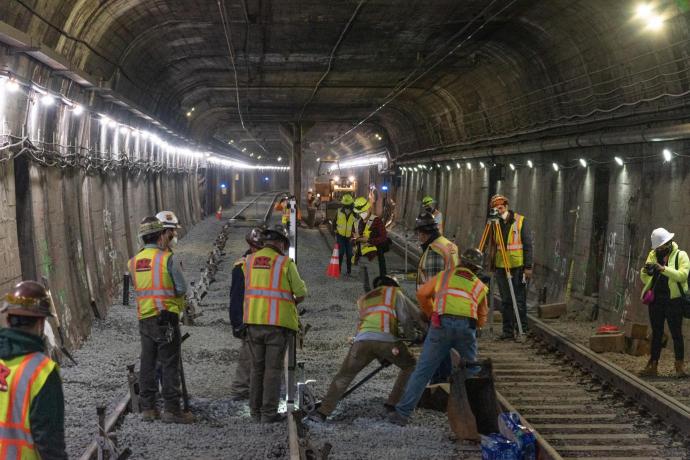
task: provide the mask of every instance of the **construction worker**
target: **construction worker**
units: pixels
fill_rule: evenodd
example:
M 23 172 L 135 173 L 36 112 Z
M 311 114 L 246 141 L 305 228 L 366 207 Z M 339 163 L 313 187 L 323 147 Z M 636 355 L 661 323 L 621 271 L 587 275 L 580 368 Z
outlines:
M 432 197 L 427 195 L 422 200 L 422 205 L 424 210 L 433 216 L 433 217 L 436 222 L 439 233 L 442 235 L 444 234 L 443 215 L 435 205 L 438 203 Z
M 425 339 L 421 355 L 405 389 L 404 394 L 389 417 L 390 422 L 400 425 L 406 425 L 426 386 L 438 366 L 451 349 L 455 349 L 465 362 L 475 362 L 477 353 L 476 330 L 484 325 L 488 315 L 487 288 L 476 274 L 482 270 L 483 262 L 483 254 L 477 249 L 469 249 L 462 253 L 458 267 L 444 271 L 433 277 L 416 292 L 421 310 L 431 319 L 431 326 Z
M 358 332 L 347 355 L 321 403 L 319 409 L 307 418 L 314 421 L 323 421 L 332 413 L 340 399 L 358 373 L 376 359 L 380 362 L 393 364 L 401 369 L 384 406 L 390 411 L 394 410 L 395 404 L 399 401 L 409 377 L 414 369 L 416 361 L 401 338 L 405 338 L 416 342 L 424 335 L 426 328 L 426 321 L 417 307 L 405 296 L 396 280 L 392 277 L 384 276 L 375 278 L 373 284 L 375 288 L 358 299 L 359 319 Z M 399 330 L 403 331 L 402 337 Z
M 171 252 L 167 249 L 175 236 L 175 229 L 166 227 L 155 217 L 146 217 L 140 222 L 139 235 L 144 244 L 144 248 L 130 260 L 128 265 L 135 293 L 141 342 L 140 372 L 139 377 L 141 407 L 143 420 L 152 421 L 159 418 L 166 423 L 191 423 L 195 420 L 191 413 L 182 411 L 180 407 L 180 346 L 179 315 L 185 306 L 186 282 L 182 273 Z M 162 374 L 161 379 L 164 410 L 162 417 L 156 407 L 156 361 L 160 363 Z
M 281 212 L 281 222 L 285 227 L 289 227 L 290 216 L 290 212 L 288 200 L 288 196 L 284 195 L 275 206 L 273 210 Z
M 34 281 L 22 281 L 7 294 L 0 310 L 8 327 L 0 328 L 0 459 L 67 459 L 64 430 L 64 397 L 58 365 L 46 355 L 43 338 L 46 318 L 51 316 L 50 298 L 44 286 Z
M 303 301 L 307 293 L 307 289 L 298 272 L 295 262 L 285 255 L 289 247 L 288 231 L 281 225 L 277 225 L 264 231 L 262 237 L 264 247 L 255 253 L 248 255 L 244 265 L 245 281 L 243 322 L 247 325 L 247 338 L 252 360 L 250 383 L 250 413 L 253 420 L 265 423 L 279 422 L 285 418 L 277 412 L 280 395 L 282 369 L 288 341 L 298 330 L 298 314 L 296 306 Z
M 532 236 L 523 216 L 509 209 L 509 201 L 504 195 L 494 195 L 490 201 L 490 207 L 499 217 L 499 222 L 506 250 L 516 302 L 523 331 L 528 330 L 526 299 L 527 294 L 526 286 L 532 276 L 532 257 L 533 251 Z M 498 285 L 502 304 L 503 333 L 499 338 L 503 340 L 514 338 L 517 325 L 510 290 L 501 252 L 496 248 L 494 264 L 496 281 Z M 493 235 L 492 242 L 496 245 L 496 235 Z
M 457 266 L 459 259 L 457 246 L 441 235 L 438 229 L 438 223 L 431 213 L 424 211 L 417 218 L 415 224 L 415 231 L 422 247 L 423 252 L 418 265 L 416 285 L 417 289 L 434 276 L 443 271 L 451 269 Z M 452 372 L 452 364 L 450 355 L 447 355 L 432 378 L 431 383 L 438 383 L 447 381 Z
M 243 322 L 243 314 L 245 285 L 244 266 L 247 256 L 256 252 L 263 247 L 262 236 L 264 228 L 260 227 L 254 227 L 246 234 L 245 239 L 249 247 L 242 257 L 236 261 L 233 267 L 231 279 L 229 313 L 233 336 L 241 340 L 242 342 L 239 352 L 238 362 L 230 392 L 231 400 L 237 401 L 248 399 L 249 395 L 251 363 L 251 354 L 246 339 L 247 327 Z
M 642 302 L 648 304 L 649 319 L 652 331 L 650 358 L 645 368 L 638 375 L 645 377 L 656 377 L 658 373 L 658 363 L 661 353 L 665 322 L 668 323 L 668 328 L 673 340 L 676 377 L 682 378 L 687 376 L 684 367 L 684 343 L 682 326 L 683 320 L 683 294 L 688 292 L 688 274 L 690 270 L 690 260 L 686 251 L 680 250 L 678 244 L 673 241 L 675 234 L 663 228 L 656 228 L 651 235 L 652 249 L 648 255 L 645 266 L 641 270 L 640 276 L 644 286 L 642 292 Z
M 357 247 L 356 253 L 354 259 L 359 260 L 363 257 L 370 261 L 377 257 L 379 268 L 379 276 L 386 276 L 386 265 L 385 256 L 386 248 L 389 243 L 386 229 L 384 224 L 380 217 L 376 216 L 373 212 L 371 203 L 366 197 L 358 197 L 354 202 L 354 210 L 359 218 L 354 236 Z
M 458 260 L 458 249 L 456 245 L 441 235 L 437 221 L 431 213 L 425 211 L 418 216 L 415 222 L 415 231 L 422 248 L 423 252 L 419 262 L 417 273 L 417 288 L 441 271 L 456 267 Z
M 357 218 L 353 210 L 354 206 L 354 200 L 350 194 L 344 194 L 341 200 L 341 207 L 338 209 L 336 217 L 336 240 L 339 246 L 339 266 L 342 267 L 343 258 L 345 257 L 347 270 L 347 274 L 351 275 L 351 268 L 353 252 L 352 247 L 352 235 Z
M 155 217 L 162 223 L 164 228 L 172 230 L 172 238 L 169 238 L 168 245 L 167 249 L 171 251 L 175 248 L 178 242 L 178 229 L 182 228 L 177 217 L 174 212 L 170 211 L 160 211 Z

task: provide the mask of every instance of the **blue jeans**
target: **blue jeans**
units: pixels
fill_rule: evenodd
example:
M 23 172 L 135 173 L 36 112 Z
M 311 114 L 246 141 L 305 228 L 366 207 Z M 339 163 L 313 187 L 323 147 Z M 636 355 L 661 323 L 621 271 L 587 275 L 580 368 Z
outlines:
M 353 252 L 352 243 L 351 239 L 343 236 L 339 234 L 336 234 L 336 240 L 339 246 L 339 266 L 342 268 L 343 257 L 346 261 L 347 273 L 351 273 L 351 261 L 353 256 Z
M 464 361 L 475 362 L 477 353 L 476 328 L 471 327 L 471 320 L 468 318 L 445 315 L 441 317 L 441 328 L 430 327 L 424 343 L 422 352 L 414 371 L 407 383 L 403 397 L 396 406 L 397 412 L 405 417 L 409 417 L 417 405 L 429 381 L 441 362 L 447 357 L 451 349 L 455 349 Z M 474 374 L 471 370 L 468 374 Z

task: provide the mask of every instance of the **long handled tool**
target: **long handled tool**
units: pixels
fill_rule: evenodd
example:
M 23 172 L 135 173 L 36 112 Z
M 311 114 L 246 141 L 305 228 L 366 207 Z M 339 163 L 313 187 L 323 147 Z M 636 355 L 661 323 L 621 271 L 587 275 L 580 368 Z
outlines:
M 179 367 L 180 378 L 182 390 L 183 406 L 184 411 L 188 412 L 190 407 L 189 400 L 189 394 L 187 388 L 182 359 L 182 343 L 189 337 L 189 333 L 185 333 L 180 339 Z M 179 326 L 177 332 L 179 336 Z
M 380 365 L 365 376 L 355 384 L 353 385 L 342 395 L 341 400 L 348 396 L 360 387 L 370 380 L 380 372 L 391 365 L 391 363 L 385 360 L 380 361 Z

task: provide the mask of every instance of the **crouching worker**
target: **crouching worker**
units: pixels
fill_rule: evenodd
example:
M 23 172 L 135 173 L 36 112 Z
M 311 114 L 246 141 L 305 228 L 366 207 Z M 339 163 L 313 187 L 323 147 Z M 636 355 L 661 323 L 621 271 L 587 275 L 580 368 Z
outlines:
M 477 351 L 477 327 L 482 327 L 485 323 L 488 315 L 487 296 L 488 289 L 477 276 L 483 265 L 483 254 L 477 249 L 469 249 L 462 253 L 459 267 L 441 272 L 432 278 L 416 292 L 422 310 L 431 317 L 431 326 L 425 340 L 419 361 L 405 389 L 404 395 L 388 418 L 390 422 L 400 425 L 406 425 L 434 372 L 452 348 L 459 353 L 463 361 L 472 362 L 476 361 Z
M 319 422 L 325 420 L 334 410 L 338 402 L 358 373 L 374 360 L 391 363 L 401 369 L 384 406 L 390 411 L 394 409 L 414 368 L 416 361 L 402 340 L 398 329 L 402 329 L 405 338 L 414 341 L 422 337 L 426 329 L 426 322 L 418 309 L 403 293 L 395 279 L 387 276 L 375 278 L 373 283 L 374 289 L 362 296 L 357 302 L 359 310 L 359 321 L 358 332 L 350 349 L 338 372 L 334 378 L 318 410 L 307 417 L 311 420 Z
M 186 282 L 169 249 L 171 240 L 175 238 L 174 228 L 167 228 L 155 217 L 146 217 L 141 222 L 139 228 L 139 237 L 145 246 L 129 262 L 129 270 L 135 293 L 141 342 L 140 373 L 139 377 L 142 420 L 149 421 L 160 418 L 165 423 L 194 423 L 194 418 L 191 413 L 182 411 L 180 403 L 180 345 L 179 314 L 185 307 Z M 162 418 L 156 406 L 156 362 L 160 364 L 162 371 L 162 394 L 164 401 L 164 411 Z

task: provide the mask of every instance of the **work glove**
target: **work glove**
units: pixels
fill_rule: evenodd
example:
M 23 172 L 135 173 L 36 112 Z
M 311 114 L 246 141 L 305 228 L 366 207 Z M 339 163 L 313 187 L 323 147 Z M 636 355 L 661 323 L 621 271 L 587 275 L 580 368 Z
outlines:
M 239 339 L 243 339 L 246 337 L 247 333 L 247 327 L 244 323 L 240 326 L 234 327 L 233 326 L 232 333 L 234 337 Z

